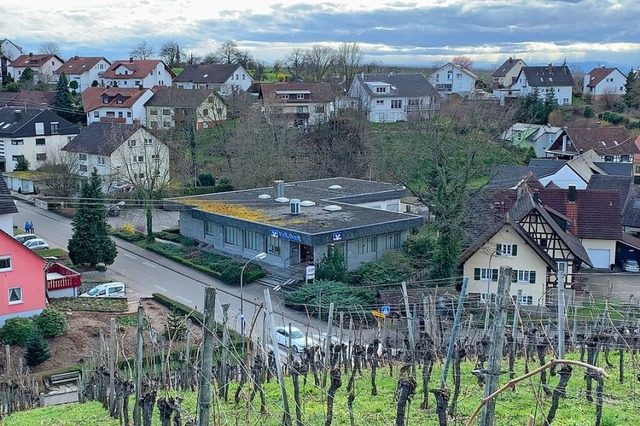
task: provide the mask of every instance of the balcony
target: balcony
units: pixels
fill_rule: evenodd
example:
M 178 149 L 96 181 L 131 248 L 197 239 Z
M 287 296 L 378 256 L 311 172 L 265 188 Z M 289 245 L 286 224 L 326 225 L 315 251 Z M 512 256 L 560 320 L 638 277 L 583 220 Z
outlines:
M 71 294 L 75 295 L 76 290 L 81 284 L 81 274 L 57 263 L 53 263 L 48 266 L 46 273 L 46 287 L 49 297 L 62 297 Z

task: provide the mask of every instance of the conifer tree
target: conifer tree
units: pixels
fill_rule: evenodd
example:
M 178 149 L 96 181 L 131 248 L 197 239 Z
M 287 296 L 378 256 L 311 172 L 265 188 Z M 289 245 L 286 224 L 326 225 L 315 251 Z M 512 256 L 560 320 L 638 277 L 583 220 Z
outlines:
M 69 83 L 66 75 L 64 72 L 60 74 L 57 82 L 56 91 L 53 107 L 54 112 L 61 117 L 67 120 L 74 120 L 74 115 L 72 112 L 74 108 L 69 90 Z
M 25 355 L 24 355 L 27 365 L 31 367 L 36 366 L 44 362 L 49 359 L 51 355 L 48 342 L 42 335 L 40 332 L 34 332 L 27 343 Z
M 68 244 L 69 257 L 74 264 L 87 264 L 94 266 L 99 263 L 112 264 L 116 258 L 117 252 L 115 244 L 110 237 L 107 230 L 106 211 L 104 203 L 104 195 L 101 188 L 101 180 L 95 167 L 89 180 L 82 185 L 81 196 L 78 208 L 72 222 L 73 234 Z
M 636 108 L 640 107 L 640 79 L 638 79 L 638 70 L 631 69 L 627 76 L 627 81 L 625 85 L 626 92 L 624 96 L 624 101 L 628 108 Z

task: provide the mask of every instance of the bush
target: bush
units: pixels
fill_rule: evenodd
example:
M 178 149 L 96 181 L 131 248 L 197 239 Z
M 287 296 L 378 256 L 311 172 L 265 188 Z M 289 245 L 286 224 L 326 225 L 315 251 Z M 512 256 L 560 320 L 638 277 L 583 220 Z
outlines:
M 348 272 L 346 275 L 347 282 L 353 285 L 371 285 L 397 283 L 402 281 L 409 277 L 414 271 L 409 257 L 399 252 L 392 251 L 386 253 L 378 260 L 364 264 L 354 271 Z
M 592 107 L 589 105 L 587 105 L 584 109 L 583 115 L 587 118 L 591 118 L 594 117 L 595 113 L 593 107 Z
M 4 343 L 10 345 L 18 344 L 21 345 L 25 345 L 36 331 L 36 326 L 33 320 L 30 318 L 15 317 L 7 320 L 3 328 Z
M 46 338 L 53 338 L 62 335 L 67 329 L 67 321 L 64 313 L 53 307 L 48 307 L 43 310 L 43 312 L 35 317 L 35 324 L 42 336 Z
M 31 367 L 36 366 L 44 362 L 49 359 L 51 355 L 48 342 L 39 332 L 35 332 L 30 338 L 27 344 L 26 349 L 25 355 L 24 355 L 27 365 Z
M 123 229 L 118 230 L 114 229 L 111 229 L 110 234 L 116 237 L 128 242 L 133 243 L 144 240 L 146 235 L 139 233 L 134 230 L 133 232 L 128 232 Z
M 328 250 L 327 254 L 324 255 L 318 266 L 317 279 L 322 280 L 339 281 L 343 281 L 346 271 L 345 259 L 343 253 L 333 248 Z
M 318 312 L 319 294 L 321 288 L 321 296 L 323 319 L 328 318 L 328 311 L 330 303 L 334 303 L 334 308 L 337 312 L 344 311 L 348 313 L 361 312 L 361 307 L 375 304 L 376 300 L 376 296 L 375 292 L 368 289 L 364 289 L 356 286 L 350 286 L 342 282 L 323 280 L 314 281 L 303 284 L 299 289 L 285 294 L 285 305 L 293 309 L 302 311 L 306 310 L 315 316 Z
M 161 231 L 154 233 L 154 237 L 164 240 L 178 243 L 183 245 L 187 247 L 194 247 L 199 243 L 193 239 L 179 234 L 174 232 Z
M 202 173 L 197 176 L 197 182 L 199 187 L 210 187 L 215 186 L 215 180 L 211 173 Z

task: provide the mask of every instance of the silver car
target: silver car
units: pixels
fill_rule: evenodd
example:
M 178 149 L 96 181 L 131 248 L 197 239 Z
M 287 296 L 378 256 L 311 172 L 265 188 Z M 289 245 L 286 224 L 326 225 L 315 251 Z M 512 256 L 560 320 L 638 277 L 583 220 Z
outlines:
M 277 343 L 282 346 L 289 347 L 289 343 L 291 348 L 294 352 L 298 352 L 303 350 L 304 348 L 314 346 L 311 338 L 305 335 L 302 331 L 295 327 L 282 326 L 278 326 L 276 329 Z M 291 331 L 289 334 L 289 330 Z

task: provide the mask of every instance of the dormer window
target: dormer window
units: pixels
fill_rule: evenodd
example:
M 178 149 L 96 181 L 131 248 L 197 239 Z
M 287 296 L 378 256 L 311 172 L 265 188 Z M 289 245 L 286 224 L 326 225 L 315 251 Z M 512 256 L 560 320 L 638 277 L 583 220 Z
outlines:
M 377 93 L 386 93 L 386 87 L 377 87 L 376 90 Z
M 298 100 L 303 99 L 305 99 L 305 95 L 303 94 L 298 94 L 297 97 Z
M 103 96 L 103 104 L 107 104 L 109 103 L 109 99 L 108 96 Z
M 289 99 L 289 95 L 288 94 L 284 94 L 280 96 L 282 97 L 280 98 L 285 99 Z

